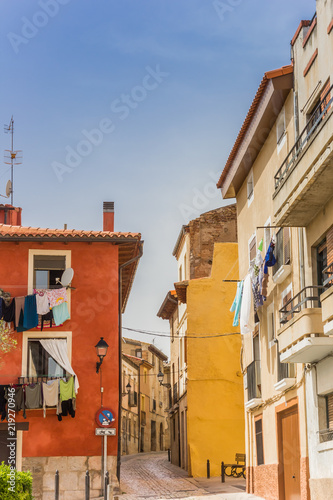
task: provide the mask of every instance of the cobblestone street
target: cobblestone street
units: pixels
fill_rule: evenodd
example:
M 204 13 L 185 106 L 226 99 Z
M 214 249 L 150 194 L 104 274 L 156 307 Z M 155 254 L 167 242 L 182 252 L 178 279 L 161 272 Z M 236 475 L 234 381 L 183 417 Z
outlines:
M 206 499 L 229 499 L 238 500 L 259 498 L 245 493 L 245 479 L 228 479 L 226 483 L 222 484 L 220 478 L 202 479 L 189 478 L 186 472 L 168 462 L 167 453 L 151 453 L 122 457 L 121 474 L 121 493 L 118 500 L 151 499 L 171 499 L 186 498 L 190 499 L 205 496 Z

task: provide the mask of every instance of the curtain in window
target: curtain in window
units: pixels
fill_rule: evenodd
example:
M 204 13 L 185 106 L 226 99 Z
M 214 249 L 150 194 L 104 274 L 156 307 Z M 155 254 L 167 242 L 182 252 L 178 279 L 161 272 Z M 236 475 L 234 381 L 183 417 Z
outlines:
M 65 369 L 68 373 L 72 374 L 75 378 L 75 383 L 74 385 L 75 389 L 76 394 L 79 387 L 79 382 L 77 377 L 70 363 L 67 352 L 67 341 L 64 339 L 41 339 L 40 342 L 45 350 L 52 356 L 57 363 Z

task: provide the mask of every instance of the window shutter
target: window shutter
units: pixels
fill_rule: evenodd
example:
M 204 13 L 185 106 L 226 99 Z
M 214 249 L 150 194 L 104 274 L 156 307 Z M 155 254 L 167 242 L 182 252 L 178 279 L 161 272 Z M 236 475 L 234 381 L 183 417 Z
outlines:
M 327 425 L 328 429 L 333 429 L 333 394 L 329 394 L 328 396 L 327 394 L 327 421 L 328 419 Z
M 284 227 L 283 230 L 283 264 L 289 264 L 291 260 L 290 241 L 290 228 L 288 227 Z

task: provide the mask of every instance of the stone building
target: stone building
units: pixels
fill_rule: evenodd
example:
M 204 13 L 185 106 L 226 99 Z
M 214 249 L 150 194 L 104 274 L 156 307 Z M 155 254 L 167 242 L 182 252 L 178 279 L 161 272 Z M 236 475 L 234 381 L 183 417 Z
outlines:
M 171 387 L 171 407 L 169 411 L 170 424 L 171 462 L 189 471 L 189 475 L 198 477 L 206 475 L 206 460 L 210 460 L 212 475 L 220 475 L 221 460 L 227 462 L 234 461 L 235 453 L 244 453 L 244 426 L 241 370 L 239 362 L 241 341 L 236 329 L 232 325 L 232 316 L 229 303 L 235 294 L 236 284 L 222 282 L 227 276 L 234 280 L 238 278 L 236 206 L 231 205 L 205 213 L 182 228 L 173 253 L 177 260 L 178 272 L 178 280 L 175 284 L 175 289 L 167 293 L 158 313 L 159 317 L 169 320 L 171 340 L 170 373 Z
M 161 386 L 157 376 L 159 372 L 164 373 L 164 364 L 167 360 L 167 356 L 152 344 L 126 338 L 123 338 L 123 355 L 122 376 L 123 380 L 122 411 L 122 454 L 128 454 L 153 451 L 163 451 L 169 448 L 167 413 L 168 407 L 165 395 L 166 391 L 165 387 Z

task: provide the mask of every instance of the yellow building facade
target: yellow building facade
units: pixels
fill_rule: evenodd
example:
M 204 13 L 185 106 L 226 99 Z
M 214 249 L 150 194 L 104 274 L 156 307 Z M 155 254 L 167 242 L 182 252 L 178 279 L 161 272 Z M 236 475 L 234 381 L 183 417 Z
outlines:
M 239 331 L 238 327 L 233 327 L 233 314 L 229 311 L 236 292 L 236 283 L 222 282 L 226 277 L 237 280 L 238 276 L 238 254 L 237 243 L 215 243 L 211 275 L 210 277 L 190 280 L 187 289 L 187 325 L 188 331 L 187 346 L 188 352 L 187 361 L 187 415 L 188 461 L 189 476 L 202 477 L 206 475 L 206 464 L 209 459 L 212 476 L 218 476 L 221 471 L 221 462 L 234 463 L 236 453 L 245 453 L 243 383 L 240 364 L 241 335 L 216 336 Z

